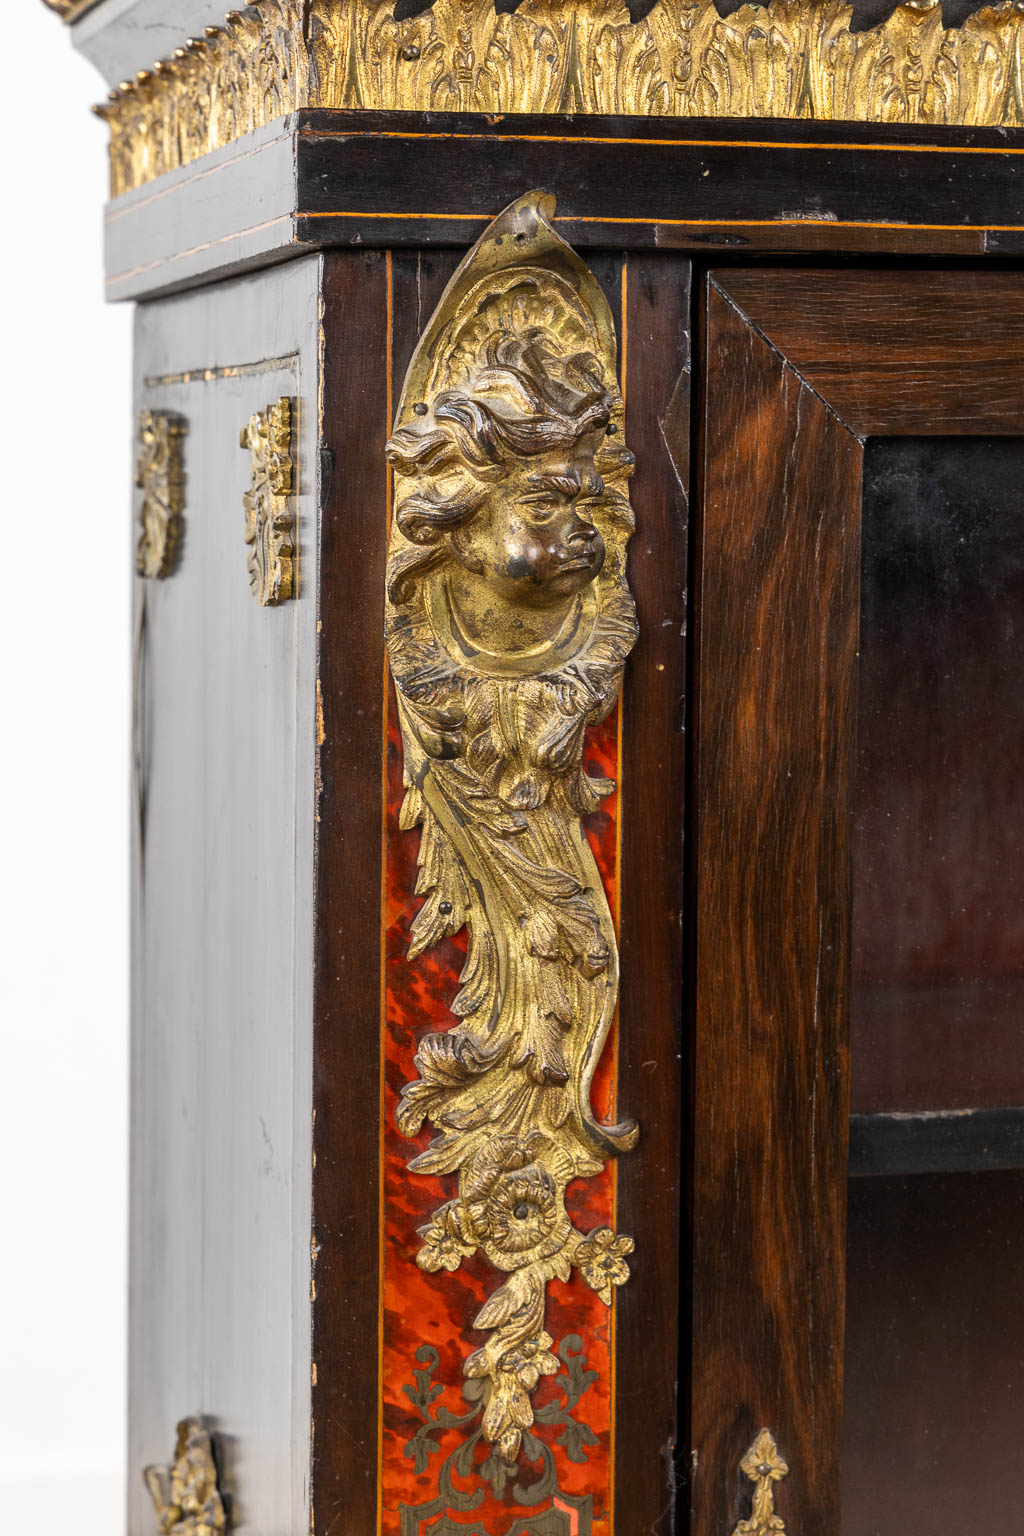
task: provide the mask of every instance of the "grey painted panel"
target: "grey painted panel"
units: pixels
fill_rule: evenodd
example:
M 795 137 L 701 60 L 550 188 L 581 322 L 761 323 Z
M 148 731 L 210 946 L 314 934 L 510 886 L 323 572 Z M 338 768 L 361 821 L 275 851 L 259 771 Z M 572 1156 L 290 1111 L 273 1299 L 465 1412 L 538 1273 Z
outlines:
M 312 257 L 249 281 L 140 308 L 136 331 L 136 398 L 139 405 L 177 410 L 188 418 L 186 533 L 181 568 L 167 581 L 138 584 L 145 604 L 144 677 L 145 825 L 136 858 L 129 1476 L 130 1536 L 150 1532 L 153 1516 L 140 1478 L 143 1465 L 168 1459 L 176 1418 L 197 1410 L 211 1416 L 225 1446 L 238 1531 L 278 1536 L 308 1529 L 312 966 L 318 347 L 319 259 Z M 260 608 L 249 591 L 241 498 L 250 472 L 238 435 L 250 414 L 285 393 L 298 399 L 300 417 L 299 598 L 277 608 Z
M 107 298 L 121 300 L 164 293 L 230 271 L 233 275 L 252 265 L 264 266 L 298 252 L 294 243 L 295 175 L 295 118 L 293 114 L 261 128 L 195 162 L 125 194 L 108 204 L 103 218 Z

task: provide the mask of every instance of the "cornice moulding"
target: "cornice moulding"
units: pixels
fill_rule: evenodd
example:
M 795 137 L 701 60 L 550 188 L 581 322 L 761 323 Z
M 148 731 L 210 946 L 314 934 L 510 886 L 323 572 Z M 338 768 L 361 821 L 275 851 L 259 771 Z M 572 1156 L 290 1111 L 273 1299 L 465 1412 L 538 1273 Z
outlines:
M 513 13 L 497 13 L 491 0 L 442 0 L 413 16 L 396 21 L 394 0 L 263 0 L 186 40 L 173 56 L 121 84 L 98 110 L 111 126 L 111 195 L 144 184 L 300 107 L 511 113 L 565 113 L 678 118 L 768 118 L 976 126 L 1024 126 L 1024 0 L 1011 0 L 973 13 L 959 28 L 944 27 L 940 0 L 909 0 L 874 29 L 852 30 L 853 8 L 839 0 L 773 0 L 768 6 L 747 5 L 722 18 L 712 0 L 659 0 L 640 22 L 617 0 L 525 0 Z

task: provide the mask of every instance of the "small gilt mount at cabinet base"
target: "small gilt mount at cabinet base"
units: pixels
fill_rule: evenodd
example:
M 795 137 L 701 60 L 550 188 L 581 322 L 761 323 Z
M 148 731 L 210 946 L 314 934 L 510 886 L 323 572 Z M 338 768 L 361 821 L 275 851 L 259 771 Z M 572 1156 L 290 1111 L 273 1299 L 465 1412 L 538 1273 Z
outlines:
M 228 1528 L 227 1510 L 219 1485 L 212 1439 L 201 1417 L 193 1416 L 178 1422 L 174 1458 L 170 1466 L 151 1466 L 144 1469 L 144 1479 L 153 1501 L 161 1536 L 221 1536 Z
M 787 1476 L 790 1469 L 780 1455 L 774 1438 L 768 1429 L 763 1428 L 740 1463 L 743 1475 L 754 1484 L 753 1503 L 750 1517 L 739 1522 L 734 1529 L 733 1536 L 785 1536 L 784 1520 L 775 1512 L 774 1496 L 775 1484 Z
M 293 403 L 287 396 L 254 414 L 240 436 L 240 445 L 250 451 L 251 486 L 243 498 L 245 514 L 245 542 L 249 549 L 248 566 L 251 590 L 261 606 L 273 606 L 291 599 L 294 586 L 294 510 Z

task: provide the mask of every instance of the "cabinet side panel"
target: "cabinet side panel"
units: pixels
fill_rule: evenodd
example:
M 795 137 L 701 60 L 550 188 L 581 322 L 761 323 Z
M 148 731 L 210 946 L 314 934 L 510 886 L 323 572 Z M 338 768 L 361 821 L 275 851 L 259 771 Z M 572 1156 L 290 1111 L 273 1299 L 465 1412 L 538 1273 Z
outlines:
M 137 400 L 146 410 L 175 412 L 184 424 L 185 507 L 182 555 L 172 575 L 137 583 L 136 845 L 130 1408 L 130 1532 L 151 1531 L 156 1517 L 142 1483 L 142 1468 L 170 1460 L 178 1418 L 201 1413 L 212 1430 L 235 1529 L 275 1535 L 305 1528 L 308 1466 L 309 1223 L 312 867 L 317 465 L 308 451 L 317 398 L 317 260 L 240 285 L 147 307 L 137 322 Z M 251 416 L 285 396 L 293 403 L 297 526 L 297 599 L 261 607 L 250 590 L 242 497 L 251 485 L 250 455 L 238 438 Z

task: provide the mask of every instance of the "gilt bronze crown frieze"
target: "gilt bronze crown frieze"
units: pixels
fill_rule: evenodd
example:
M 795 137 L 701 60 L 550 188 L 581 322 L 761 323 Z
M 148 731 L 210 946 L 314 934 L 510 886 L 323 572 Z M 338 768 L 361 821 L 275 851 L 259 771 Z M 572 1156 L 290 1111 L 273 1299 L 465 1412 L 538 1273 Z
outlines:
M 112 196 L 146 183 L 300 107 L 512 113 L 569 113 L 672 117 L 767 117 L 895 123 L 1011 126 L 1024 124 L 1024 0 L 1012 0 L 978 11 L 955 29 L 943 26 L 941 0 L 910 0 L 872 30 L 852 30 L 852 7 L 839 0 L 773 0 L 767 5 L 748 4 L 722 18 L 712 0 L 659 0 L 636 22 L 620 0 L 528 0 L 496 11 L 493 0 L 442 0 L 398 20 L 394 0 L 261 0 L 196 38 L 184 39 L 175 56 L 121 84 L 97 110 L 109 122 Z
M 617 935 L 582 821 L 615 787 L 583 766 L 585 734 L 613 710 L 638 627 L 626 577 L 626 546 L 634 523 L 627 490 L 633 459 L 624 442 L 624 407 L 616 380 L 616 343 L 609 305 L 592 274 L 550 226 L 555 199 L 535 192 L 497 217 L 455 273 L 413 356 L 387 450 L 394 486 L 386 597 L 386 637 L 402 732 L 405 794 L 400 825 L 420 833 L 417 892 L 424 899 L 411 928 L 410 959 L 466 930 L 469 944 L 451 1027 L 421 1037 L 396 1116 L 401 1132 L 415 1138 L 427 1122 L 438 1133 L 409 1165 L 419 1175 L 458 1177 L 457 1191 L 421 1230 L 420 1268 L 451 1272 L 479 1252 L 503 1279 L 466 1326 L 490 1335 L 463 1363 L 468 1384 L 484 1403 L 482 1430 L 506 1462 L 514 1462 L 534 1418 L 531 1396 L 540 1379 L 560 1370 L 545 1323 L 547 1284 L 577 1274 L 610 1306 L 614 1287 L 626 1282 L 633 1240 L 604 1227 L 581 1232 L 565 1208 L 566 1185 L 601 1174 L 609 1158 L 636 1145 L 637 1123 L 598 1124 L 591 1108 L 590 1086 L 617 1007 Z

